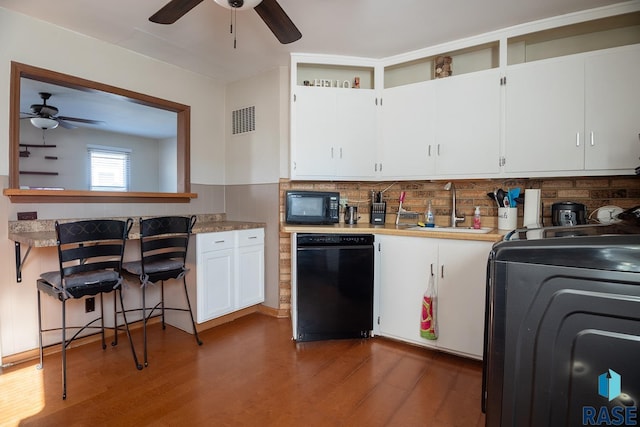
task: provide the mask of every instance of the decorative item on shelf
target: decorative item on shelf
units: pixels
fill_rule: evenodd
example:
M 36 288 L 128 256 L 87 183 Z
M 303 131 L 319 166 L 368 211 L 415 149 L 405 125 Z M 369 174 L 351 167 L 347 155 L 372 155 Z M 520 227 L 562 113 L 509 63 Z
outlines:
M 451 56 L 437 56 L 435 62 L 435 78 L 441 78 L 450 76 L 453 74 L 452 69 L 452 60 Z
M 354 79 L 353 88 L 360 88 L 360 77 L 356 76 Z
M 306 86 L 324 87 L 347 88 L 351 88 L 351 81 L 347 80 L 342 81 L 338 79 L 315 79 L 311 82 L 305 81 L 304 84 Z

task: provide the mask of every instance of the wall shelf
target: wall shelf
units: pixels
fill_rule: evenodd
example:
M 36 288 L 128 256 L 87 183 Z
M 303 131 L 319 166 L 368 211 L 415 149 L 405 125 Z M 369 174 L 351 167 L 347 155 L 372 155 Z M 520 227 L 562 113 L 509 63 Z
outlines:
M 57 176 L 58 174 L 58 172 L 52 172 L 34 171 L 20 171 L 19 173 L 22 175 L 46 175 Z
M 19 144 L 20 147 L 39 148 L 56 148 L 56 145 L 52 145 L 34 144 L 24 144 L 23 143 Z

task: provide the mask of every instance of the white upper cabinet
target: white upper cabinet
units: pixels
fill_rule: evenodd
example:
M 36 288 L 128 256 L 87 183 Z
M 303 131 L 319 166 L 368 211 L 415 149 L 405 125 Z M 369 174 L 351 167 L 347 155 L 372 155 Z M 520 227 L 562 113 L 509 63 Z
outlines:
M 638 164 L 640 153 L 640 44 L 632 47 L 616 49 L 615 51 L 591 56 L 586 59 L 585 110 L 585 169 L 592 170 L 634 169 Z
M 583 138 L 584 108 L 584 60 L 578 57 L 568 57 L 517 65 L 510 68 L 507 73 L 505 118 L 506 124 L 505 172 L 525 173 L 547 171 L 574 171 L 582 170 L 584 165 L 584 142 Z
M 505 171 L 514 174 L 537 172 L 565 175 L 585 172 L 589 174 L 633 172 L 640 154 L 639 134 L 640 96 L 640 45 L 606 51 L 575 55 L 513 66 L 507 70 L 506 103 L 506 130 Z
M 460 177 L 493 176 L 499 174 L 500 140 L 500 76 L 497 68 L 458 76 L 394 87 L 384 90 L 382 110 L 383 131 L 382 135 L 379 176 L 388 179 L 425 179 L 441 177 Z
M 365 179 L 374 177 L 377 140 L 377 101 L 375 91 L 371 88 L 372 83 L 373 68 L 344 66 L 337 67 L 321 64 L 314 66 L 307 64 L 298 64 L 294 61 L 291 68 L 297 71 L 292 83 L 291 124 L 291 179 Z M 362 88 L 354 88 L 354 79 L 362 75 Z M 318 76 L 323 78 L 304 77 L 306 76 Z
M 436 175 L 443 177 L 454 177 L 465 178 L 495 176 L 499 175 L 500 139 L 500 92 L 500 73 L 498 69 L 492 69 L 436 80 L 436 116 L 435 137 L 437 158 L 436 163 Z
M 382 135 L 381 139 L 378 172 L 381 177 L 397 179 L 420 179 L 435 173 L 436 145 L 435 147 L 436 101 L 434 80 L 409 85 L 399 86 L 384 90 L 382 110 Z
M 331 88 L 299 87 L 296 91 L 293 106 L 296 118 L 295 127 L 295 146 L 292 150 L 292 177 L 307 179 L 365 178 L 373 177 L 377 141 L 376 124 L 376 98 L 373 90 L 366 90 Z

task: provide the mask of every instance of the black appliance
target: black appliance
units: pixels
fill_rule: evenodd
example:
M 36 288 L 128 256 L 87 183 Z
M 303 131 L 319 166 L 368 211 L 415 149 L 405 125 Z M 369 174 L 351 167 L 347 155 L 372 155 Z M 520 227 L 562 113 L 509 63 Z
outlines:
M 489 257 L 487 282 L 482 404 L 487 426 L 569 426 L 600 425 L 608 419 L 614 425 L 635 425 L 640 398 L 640 303 L 640 225 L 635 221 L 614 224 L 515 230 L 505 240 L 494 245 Z
M 552 224 L 555 226 L 573 226 L 587 223 L 586 208 L 584 204 L 573 202 L 557 202 L 552 204 Z
M 339 210 L 340 196 L 339 192 L 300 191 L 296 190 L 292 190 L 285 193 L 285 222 L 289 224 L 331 224 L 339 222 Z
M 373 327 L 374 242 L 374 236 L 369 234 L 306 234 L 298 233 L 294 240 L 296 245 L 294 249 L 295 259 L 294 285 L 292 289 L 292 306 L 293 338 L 297 341 L 311 341 L 329 339 L 364 338 L 369 337 Z

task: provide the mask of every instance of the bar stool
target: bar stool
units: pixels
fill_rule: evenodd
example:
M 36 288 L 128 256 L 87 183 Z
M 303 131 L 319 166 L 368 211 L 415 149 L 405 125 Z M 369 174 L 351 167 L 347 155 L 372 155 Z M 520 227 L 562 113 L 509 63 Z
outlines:
M 106 347 L 105 336 L 103 294 L 114 292 L 120 296 L 120 306 L 123 307 L 121 287 L 123 279 L 121 273 L 122 261 L 126 239 L 133 223 L 132 218 L 126 221 L 112 220 L 89 220 L 66 223 L 55 222 L 55 226 L 59 264 L 59 270 L 43 273 L 37 281 L 38 304 L 39 352 L 40 361 L 39 368 L 43 369 L 43 333 L 58 330 L 62 330 L 62 375 L 63 393 L 62 398 L 66 400 L 67 380 L 67 366 L 66 349 L 81 332 L 87 329 L 100 329 L 103 351 Z M 77 299 L 100 294 L 100 316 L 82 326 L 67 326 L 66 321 L 66 301 L 72 298 Z M 41 298 L 42 291 L 62 302 L 62 328 L 42 329 Z M 136 367 L 139 371 L 143 367 L 138 361 L 125 315 L 124 323 Z M 77 329 L 76 333 L 67 341 L 66 329 Z M 114 317 L 114 329 L 118 328 Z M 93 325 L 100 320 L 100 326 Z M 112 346 L 117 343 L 114 339 Z
M 198 335 L 188 294 L 185 275 L 188 271 L 185 266 L 185 262 L 189 240 L 196 217 L 167 216 L 144 219 L 140 218 L 140 261 L 123 263 L 123 269 L 130 274 L 138 276 L 142 290 L 143 331 L 144 343 L 144 365 L 148 367 L 147 346 L 147 322 L 153 315 L 155 310 L 160 309 L 160 314 L 155 316 L 162 316 L 162 328 L 166 330 L 165 319 L 165 310 L 185 311 L 189 313 L 194 335 L 198 345 L 203 345 Z M 182 280 L 187 304 L 187 308 L 166 307 L 164 299 L 164 282 L 171 279 Z M 146 308 L 146 289 L 149 284 L 156 284 L 159 280 L 161 285 L 161 297 L 160 302 L 150 309 Z M 148 316 L 146 311 L 150 310 Z

